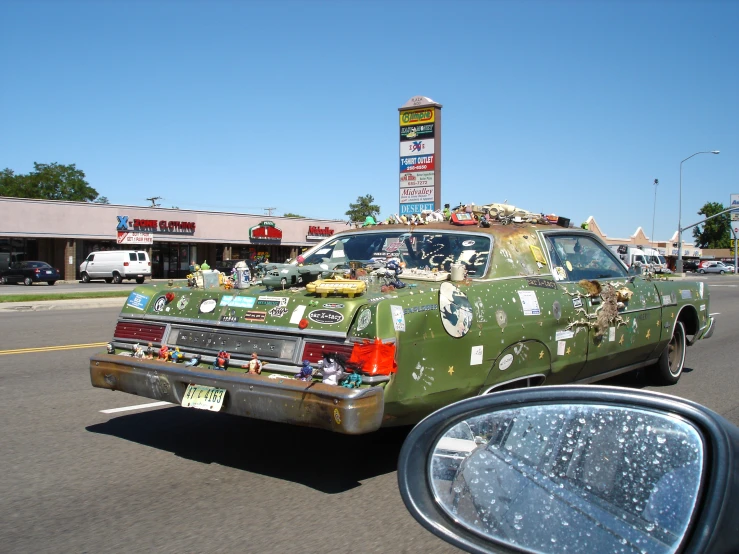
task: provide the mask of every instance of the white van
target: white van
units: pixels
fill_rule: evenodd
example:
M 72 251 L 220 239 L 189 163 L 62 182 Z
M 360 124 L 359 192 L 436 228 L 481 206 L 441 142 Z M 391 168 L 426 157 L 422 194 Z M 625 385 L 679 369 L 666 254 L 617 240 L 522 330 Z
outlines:
M 137 283 L 142 284 L 146 277 L 151 277 L 151 264 L 147 251 L 116 250 L 110 251 L 92 252 L 80 265 L 80 273 L 82 281 L 86 283 L 96 279 L 102 279 L 109 283 L 121 283 L 123 279 L 135 279 Z
M 645 247 L 641 247 L 646 257 L 649 264 L 653 269 L 655 273 L 672 273 L 668 267 L 667 262 L 664 256 L 657 250 L 653 248 Z
M 648 264 L 647 256 L 645 254 L 640 248 L 628 245 L 609 245 L 609 247 L 621 260 L 625 264 L 627 268 L 634 266 L 638 267 L 647 266 Z

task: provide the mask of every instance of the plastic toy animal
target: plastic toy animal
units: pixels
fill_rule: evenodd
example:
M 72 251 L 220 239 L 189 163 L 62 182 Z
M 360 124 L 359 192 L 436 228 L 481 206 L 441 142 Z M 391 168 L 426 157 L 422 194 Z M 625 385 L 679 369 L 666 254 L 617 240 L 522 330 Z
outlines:
M 199 364 L 201 360 L 201 356 L 200 354 L 196 354 L 187 362 L 184 364 L 187 366 L 193 367 L 198 365 Z
M 162 360 L 169 361 L 171 353 L 170 353 L 169 349 L 166 345 L 162 345 L 160 349 L 159 350 L 158 359 Z
M 220 351 L 217 356 L 214 360 L 210 368 L 216 370 L 221 370 L 225 371 L 228 367 L 230 359 L 230 354 L 225 351 Z
M 141 359 L 145 357 L 144 347 L 137 343 L 136 343 L 133 348 L 133 355 L 135 358 L 139 358 Z
M 295 375 L 295 379 L 306 381 L 312 381 L 313 370 L 314 371 L 311 365 L 309 360 L 303 360 L 301 369 L 299 373 Z
M 339 355 L 335 353 L 323 353 L 322 377 L 323 376 L 322 382 L 325 384 L 338 385 L 340 380 L 344 373 L 345 363 L 344 359 Z
M 171 352 L 171 361 L 176 363 L 180 362 L 184 360 L 184 354 L 180 352 L 179 347 L 175 347 L 175 351 Z
M 342 386 L 346 388 L 359 388 L 362 383 L 362 377 L 361 373 L 356 369 L 353 373 L 349 373 L 343 381 Z

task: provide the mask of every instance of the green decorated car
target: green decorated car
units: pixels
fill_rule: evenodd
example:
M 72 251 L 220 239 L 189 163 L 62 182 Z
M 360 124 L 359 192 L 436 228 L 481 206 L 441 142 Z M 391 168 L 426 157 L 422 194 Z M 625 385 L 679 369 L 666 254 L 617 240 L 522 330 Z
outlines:
M 425 225 L 379 225 L 335 234 L 304 254 L 299 262 L 307 266 L 337 259 L 339 271 L 304 286 L 273 290 L 260 286 L 234 290 L 153 284 L 135 288 L 119 316 L 107 353 L 92 356 L 90 366 L 92 385 L 191 407 L 354 434 L 367 433 L 384 426 L 412 424 L 438 408 L 461 399 L 500 390 L 545 384 L 588 383 L 645 366 L 659 383 L 676 383 L 681 374 L 687 346 L 712 334 L 714 320 L 709 314 L 709 290 L 703 283 L 657 279 L 652 276 L 630 274 L 608 247 L 590 231 L 549 224 L 545 218 L 485 217 L 479 226 L 442 222 Z

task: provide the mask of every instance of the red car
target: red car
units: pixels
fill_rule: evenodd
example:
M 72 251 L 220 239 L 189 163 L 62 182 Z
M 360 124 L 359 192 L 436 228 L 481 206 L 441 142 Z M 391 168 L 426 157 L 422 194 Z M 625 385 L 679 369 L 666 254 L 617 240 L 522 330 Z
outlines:
M 27 286 L 37 282 L 45 282 L 49 285 L 54 285 L 56 281 L 61 278 L 59 270 L 42 261 L 25 261 L 13 263 L 7 270 L 0 272 L 0 283 L 7 284 L 22 282 Z

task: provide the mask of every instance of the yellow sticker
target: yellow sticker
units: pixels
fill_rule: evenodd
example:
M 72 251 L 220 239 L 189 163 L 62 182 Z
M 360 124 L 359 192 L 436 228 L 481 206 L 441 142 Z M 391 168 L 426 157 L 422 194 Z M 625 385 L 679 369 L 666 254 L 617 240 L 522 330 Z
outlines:
M 547 264 L 546 260 L 541 250 L 538 246 L 532 245 L 530 245 L 530 248 L 534 257 L 535 261 L 536 261 L 544 265 L 548 265 Z
M 341 420 L 340 413 L 337 407 L 334 410 L 334 418 L 337 424 L 341 425 Z
M 570 261 L 566 261 L 566 266 L 569 271 L 572 271 L 572 263 L 571 265 Z

